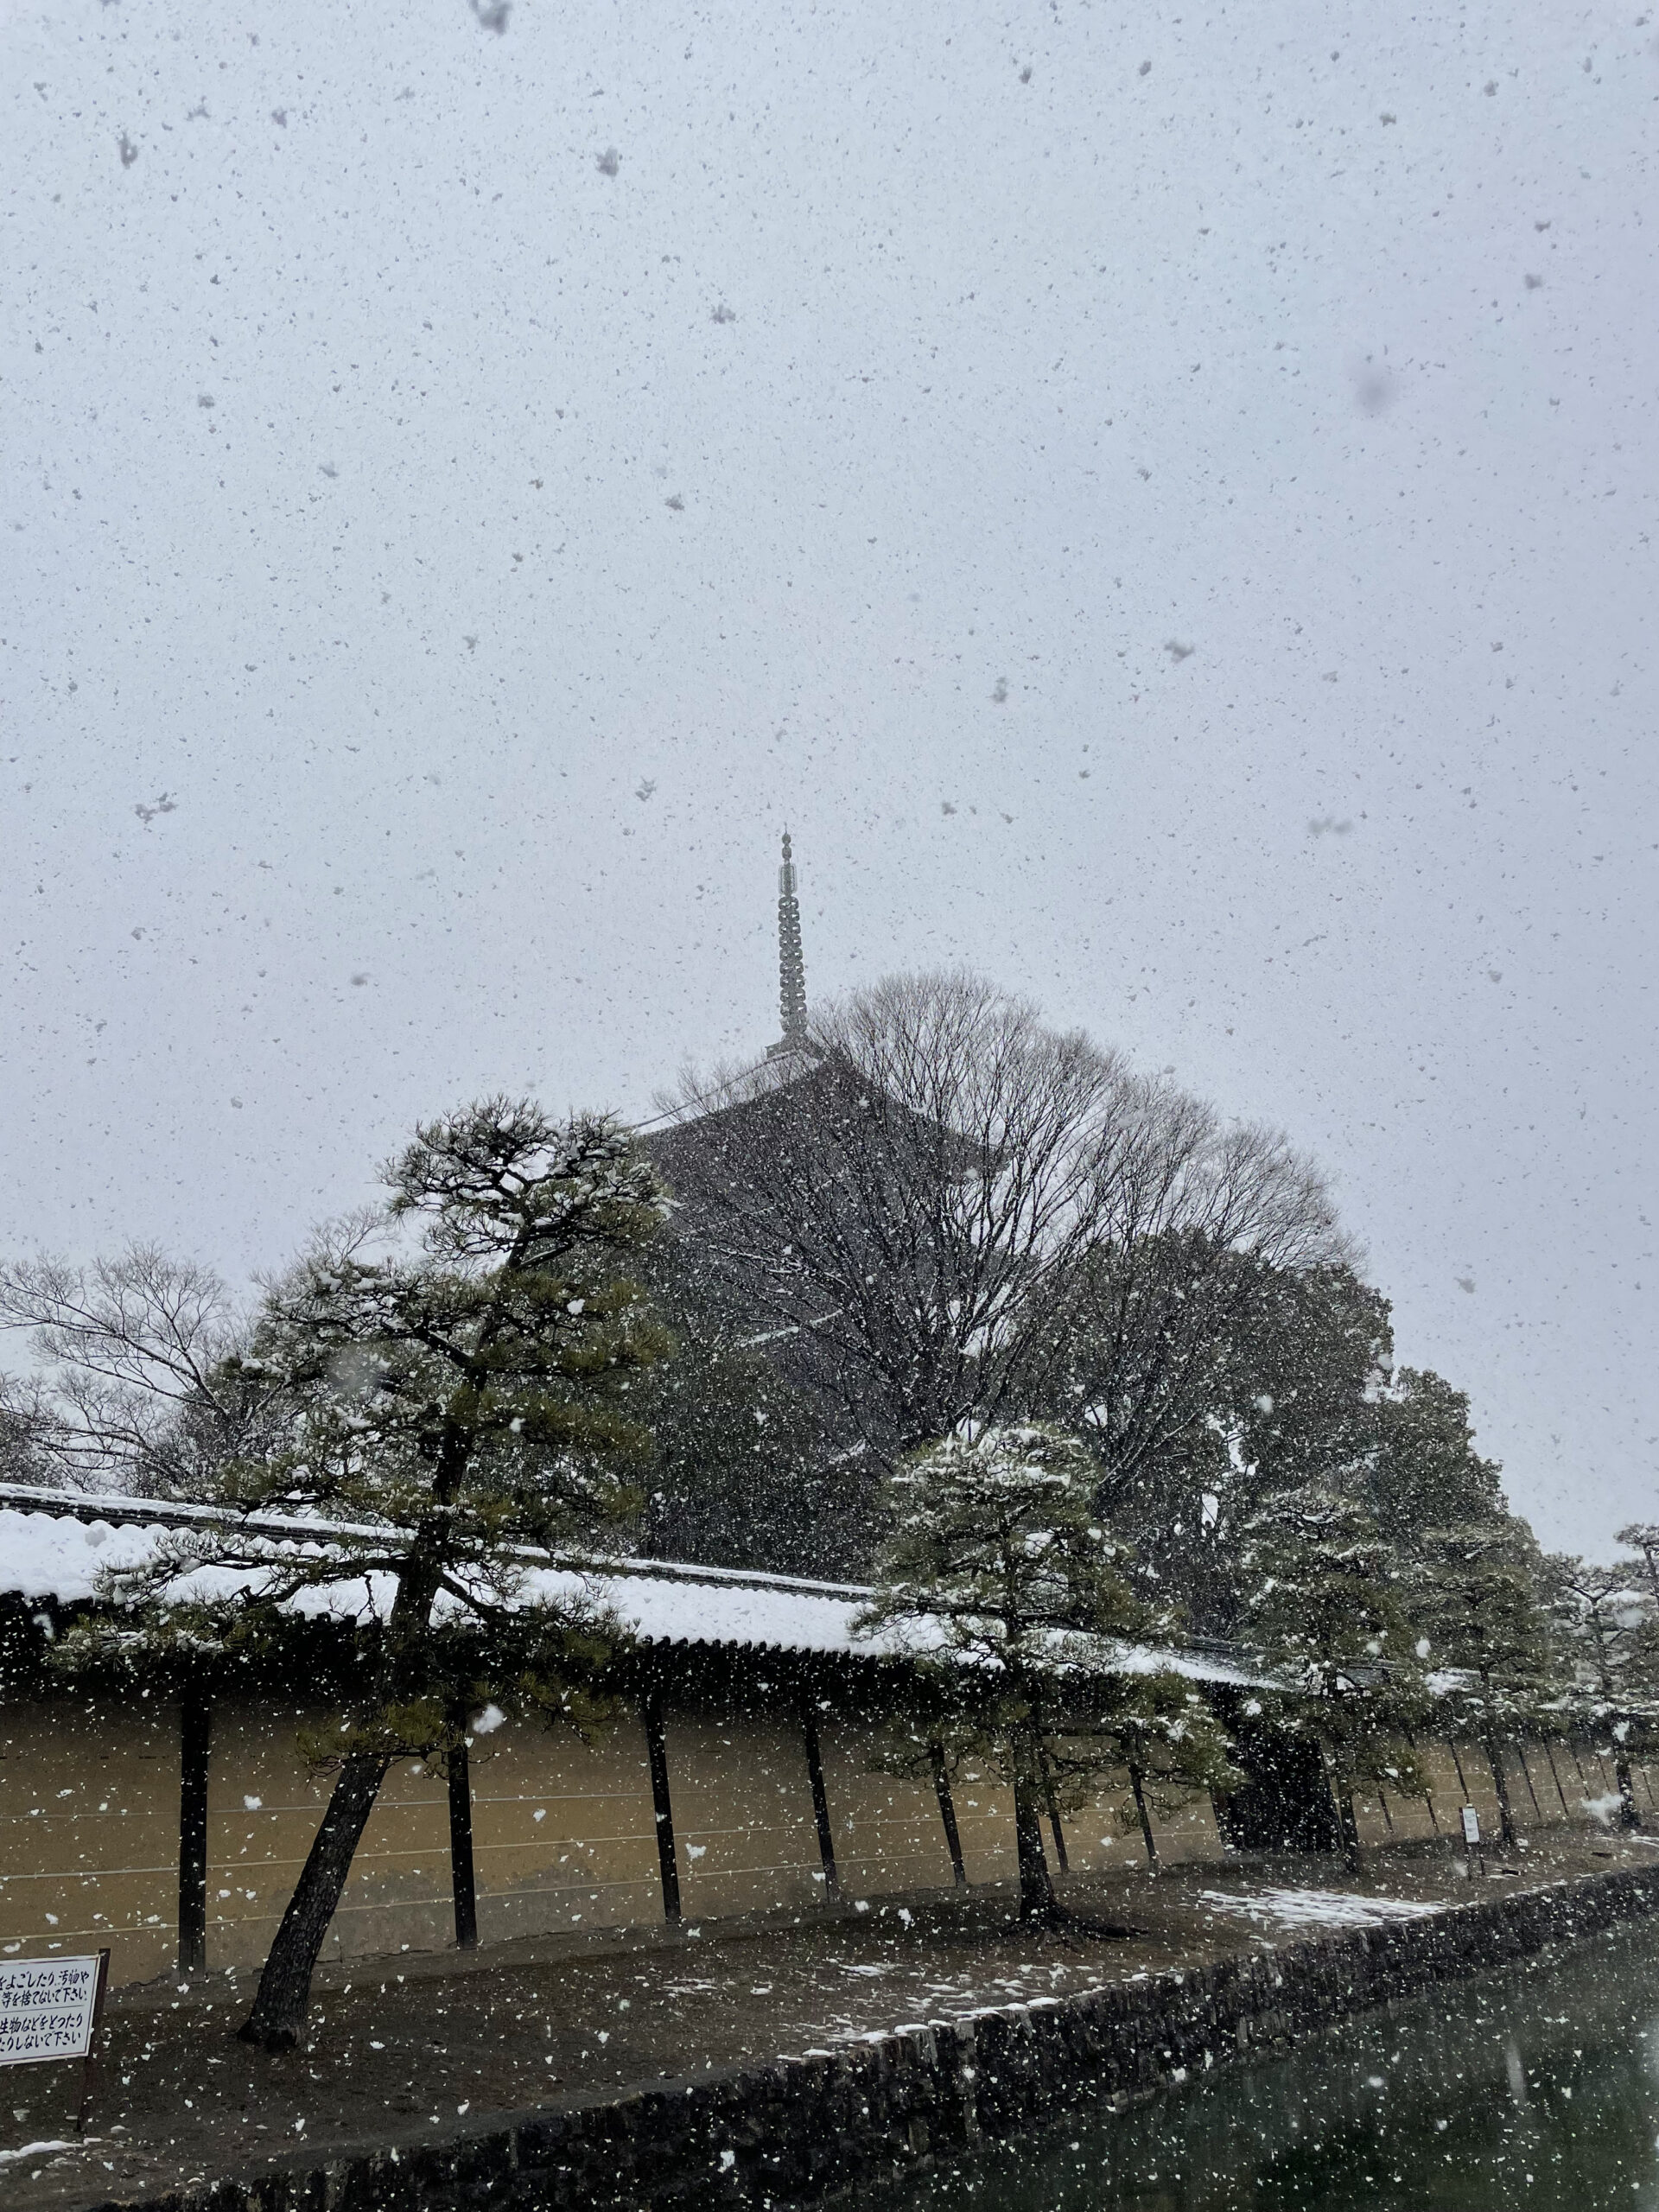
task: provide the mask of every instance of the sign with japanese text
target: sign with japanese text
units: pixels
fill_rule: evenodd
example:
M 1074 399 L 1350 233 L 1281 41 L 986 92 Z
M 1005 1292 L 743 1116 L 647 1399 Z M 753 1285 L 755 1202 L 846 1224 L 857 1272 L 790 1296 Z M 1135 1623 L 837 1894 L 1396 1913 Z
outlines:
M 0 1961 L 0 2065 L 85 2058 L 90 2056 L 96 2022 L 100 1961 L 93 1956 Z

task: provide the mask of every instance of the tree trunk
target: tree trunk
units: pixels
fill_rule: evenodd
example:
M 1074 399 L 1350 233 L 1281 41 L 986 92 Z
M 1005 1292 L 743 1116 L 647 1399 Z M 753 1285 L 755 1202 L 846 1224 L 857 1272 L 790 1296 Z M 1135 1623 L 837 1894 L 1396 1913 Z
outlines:
M 1527 1756 L 1524 1738 L 1516 1738 L 1516 1746 L 1523 1779 L 1537 1819 L 1541 1824 L 1543 1817 L 1531 1777 L 1529 1764 Z
M 394 1761 L 387 1751 L 359 1747 L 347 1751 L 318 1831 L 265 1962 L 251 2014 L 238 2032 L 239 2038 L 272 2053 L 294 2049 L 303 2037 L 314 1968 L 385 1776 Z M 424 1667 L 432 1605 L 442 1576 L 442 1535 L 428 1522 L 416 1530 L 391 1611 L 377 1672 L 376 1707 L 419 1688 Z M 456 1487 L 458 1470 L 442 1466 L 433 1491 L 440 1503 L 447 1504 Z
M 936 1741 L 929 1745 L 929 1755 L 940 1813 L 953 1872 L 953 1881 L 957 1887 L 967 1887 L 965 1865 L 943 1747 Z
M 1615 1759 L 1615 1771 L 1620 1800 L 1618 1824 L 1622 1830 L 1633 1831 L 1641 1828 L 1643 1824 L 1637 1807 L 1630 1763 L 1627 1757 L 1618 1753 Z
M 1507 1848 L 1514 1848 L 1517 1840 L 1506 1776 L 1503 1771 L 1500 1745 L 1496 1738 L 1489 1737 L 1483 1741 L 1494 1781 L 1500 1814 L 1500 1840 Z
M 348 1751 L 300 1878 L 266 1960 L 251 2014 L 238 2032 L 240 2038 L 271 2053 L 295 2049 L 304 2033 L 314 1969 L 390 1761 L 381 1751 Z
M 1462 1793 L 1462 1803 L 1467 1805 L 1471 1801 L 1471 1794 L 1459 1755 L 1455 1739 L 1448 1736 L 1446 1741 Z
M 1154 1872 L 1160 1871 L 1160 1859 L 1143 1788 L 1143 1770 L 1137 1764 L 1130 1763 L 1128 1769 L 1134 1799 L 1150 1866 Z
M 1547 1759 L 1561 1806 L 1564 1821 L 1571 1822 L 1571 1813 L 1555 1764 L 1551 1745 L 1547 1738 L 1543 1742 Z
M 1322 1757 L 1322 1765 L 1336 1820 L 1340 1853 L 1345 1871 L 1356 1874 L 1361 1868 L 1361 1851 L 1352 1781 L 1339 1758 L 1327 1753 Z
M 1069 1872 L 1069 1861 L 1057 1798 L 1052 1782 L 1046 1782 L 1045 1794 L 1047 1812 L 1055 1849 L 1056 1862 L 1059 1872 L 1063 1875 Z
M 1038 1798 L 1027 1789 L 1015 1784 L 1015 1834 L 1020 1888 L 1019 1916 L 1022 1921 L 1053 1919 L 1058 1912 L 1043 1844 Z

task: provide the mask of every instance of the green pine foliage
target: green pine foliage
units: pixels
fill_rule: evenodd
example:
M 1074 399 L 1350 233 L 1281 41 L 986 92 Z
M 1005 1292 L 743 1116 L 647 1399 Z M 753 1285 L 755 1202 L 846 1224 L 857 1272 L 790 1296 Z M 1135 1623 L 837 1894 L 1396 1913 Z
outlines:
M 1348 1858 L 1357 1864 L 1360 1850 L 1353 1800 L 1357 1790 L 1386 1786 L 1410 1795 L 1423 1790 L 1410 1734 L 1427 1705 L 1416 1630 L 1408 1615 L 1400 1562 L 1362 1503 L 1350 1492 L 1312 1483 L 1269 1499 L 1245 1526 L 1241 1561 L 1246 1590 L 1241 1630 L 1291 1687 L 1276 1701 L 1281 1725 L 1313 1732 L 1324 1751 Z
M 1411 1597 L 1414 1612 L 1424 1635 L 1436 1693 L 1436 1724 L 1444 1736 L 1477 1739 L 1485 1751 L 1499 1804 L 1502 1840 L 1511 1846 L 1516 1838 L 1502 1747 L 1548 1721 L 1551 1662 L 1549 1625 L 1540 1594 L 1537 1548 L 1525 1523 L 1504 1514 L 1424 1529 L 1413 1544 Z
M 861 1624 L 897 1637 L 944 1691 L 950 1717 L 940 1734 L 950 1756 L 973 1756 L 1007 1782 L 1014 1795 L 1023 1915 L 1040 1917 L 1054 1909 L 1039 1822 L 1043 1811 L 1077 1802 L 1093 1783 L 1134 1757 L 1166 1784 L 1179 1776 L 1196 1787 L 1228 1778 L 1223 1736 L 1206 1705 L 1178 1674 L 1125 1671 L 1122 1643 L 1164 1628 L 1125 1581 L 1126 1554 L 1109 1537 L 1096 1514 L 1094 1461 L 1075 1435 L 1036 1423 L 959 1431 L 906 1459 L 890 1480 L 892 1533 L 880 1556 L 875 1594 Z
M 1492 1522 L 1507 1513 L 1497 1463 L 1483 1458 L 1474 1449 L 1469 1398 L 1432 1370 L 1400 1368 L 1376 1406 L 1376 1440 L 1368 1487 L 1377 1526 L 1392 1543 L 1409 1550 L 1427 1529 Z
M 1550 1649 L 1548 1624 L 1539 1594 L 1535 1548 L 1523 1523 L 1505 1518 L 1465 1522 L 1424 1530 L 1415 1548 L 1412 1600 L 1436 1670 L 1452 1670 L 1458 1678 L 1442 1685 L 1442 1700 L 1476 1736 L 1516 1734 L 1534 1720 L 1549 1687 Z
M 247 2036 L 271 2048 L 288 2048 L 302 2031 L 312 1967 L 385 1771 L 406 1756 L 442 1764 L 482 1703 L 577 1721 L 613 1627 L 572 1586 L 556 1594 L 527 1587 L 526 1548 L 567 1555 L 617 1548 L 636 1523 L 639 1497 L 628 1478 L 650 1444 L 634 1410 L 639 1377 L 671 1348 L 641 1293 L 620 1267 L 657 1228 L 663 1204 L 655 1178 L 618 1125 L 600 1116 L 557 1124 L 531 1103 L 495 1098 L 427 1125 L 384 1173 L 391 1200 L 383 1216 L 321 1241 L 269 1295 L 247 1351 L 233 1357 L 239 1381 L 256 1380 L 281 1413 L 281 1447 L 262 1461 L 226 1467 L 219 1501 L 235 1510 L 208 1531 L 181 1536 L 124 1590 L 124 1652 L 175 1664 L 180 1645 L 274 1651 L 289 1641 L 296 1612 L 328 1618 L 356 1644 L 352 1692 L 312 1747 L 336 1772 L 334 1796 L 266 1966 Z M 275 1544 L 238 1524 L 261 1507 L 320 1521 L 316 1545 Z M 67 1664 L 107 1664 L 109 1633 L 92 1627 L 65 1641 Z
M 1263 1276 L 1248 1321 L 1230 1345 L 1226 1378 L 1227 1415 L 1240 1462 L 1255 1471 L 1251 1510 L 1265 1497 L 1314 1484 L 1344 1489 L 1375 1449 L 1377 1400 L 1392 1363 L 1389 1303 L 1345 1265 L 1333 1264 L 1298 1270 L 1275 1270 Z
M 1618 1824 L 1629 1830 L 1643 1827 L 1635 1794 L 1632 1761 L 1649 1758 L 1659 1743 L 1659 1663 L 1653 1598 L 1637 1583 L 1640 1572 L 1630 1562 L 1602 1567 L 1572 1555 L 1554 1554 L 1543 1560 L 1543 1582 L 1554 1637 L 1556 1687 L 1549 1703 L 1552 1719 L 1570 1732 L 1587 1737 L 1607 1754 L 1614 1770 L 1619 1797 Z
M 1388 1301 L 1344 1263 L 1332 1262 L 1308 1268 L 1259 1269 L 1248 1307 L 1225 1344 L 1208 1424 L 1208 1465 L 1195 1452 L 1188 1491 L 1157 1541 L 1136 1538 L 1142 1560 L 1155 1565 L 1198 1626 L 1221 1636 L 1238 1633 L 1249 1579 L 1243 1564 L 1249 1524 L 1268 1501 L 1314 1485 L 1350 1491 L 1362 1484 L 1376 1451 L 1378 1397 L 1393 1356 Z M 1194 1482 L 1214 1500 L 1207 1510 Z

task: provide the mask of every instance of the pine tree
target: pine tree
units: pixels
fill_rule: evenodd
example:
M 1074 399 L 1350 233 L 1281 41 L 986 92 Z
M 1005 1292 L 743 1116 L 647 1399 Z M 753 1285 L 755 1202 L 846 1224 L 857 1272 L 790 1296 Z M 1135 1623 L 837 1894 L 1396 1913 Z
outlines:
M 554 1717 L 577 1708 L 570 1678 L 598 1662 L 606 1622 L 576 1603 L 526 1591 L 524 1547 L 578 1554 L 629 1526 L 638 1502 L 621 1478 L 627 1456 L 647 1442 L 631 1414 L 632 1376 L 669 1347 L 634 1284 L 616 1275 L 617 1259 L 654 1230 L 662 1211 L 658 1185 L 616 1124 L 599 1117 L 556 1125 L 532 1104 L 493 1098 L 429 1125 L 385 1171 L 389 1222 L 418 1231 L 379 1258 L 363 1231 L 321 1243 L 269 1297 L 238 1373 L 258 1378 L 288 1409 L 288 1447 L 268 1463 L 229 1471 L 225 1503 L 320 1516 L 349 1529 L 302 1552 L 223 1530 L 177 1541 L 130 1596 L 149 1601 L 140 1624 L 159 1657 L 185 1641 L 283 1644 L 296 1601 L 353 1622 L 360 1685 L 327 1745 L 337 1780 L 266 1963 L 243 2037 L 272 2051 L 293 2047 L 303 2033 L 312 1972 L 384 1777 L 404 1757 L 442 1764 L 464 1735 L 466 1715 L 487 1700 Z M 233 1594 L 180 1607 L 211 1566 Z M 74 1656 L 96 1659 L 95 1636 Z
M 1555 1554 L 1544 1560 L 1544 1579 L 1555 1630 L 1562 1681 L 1552 1705 L 1560 1721 L 1607 1742 L 1619 1797 L 1619 1827 L 1630 1831 L 1643 1827 L 1635 1796 L 1631 1760 L 1649 1749 L 1659 1734 L 1659 1681 L 1656 1681 L 1654 1642 L 1655 1607 L 1648 1594 L 1633 1587 L 1634 1565 L 1597 1566 L 1571 1555 Z
M 1427 1704 L 1415 1631 L 1407 1615 L 1399 1561 L 1358 1499 L 1323 1484 L 1308 1484 L 1268 1501 L 1245 1526 L 1242 1557 L 1245 1599 L 1240 1632 L 1295 1685 L 1294 1695 L 1281 1700 L 1283 1724 L 1313 1732 L 1325 1753 L 1348 1864 L 1357 1868 L 1361 1851 L 1354 1801 L 1357 1789 L 1389 1784 L 1407 1794 L 1421 1789 L 1409 1732 Z
M 861 1624 L 897 1634 L 942 1688 L 951 1715 L 947 1738 L 956 1753 L 970 1751 L 1008 1782 L 1014 1795 L 1021 1918 L 1047 1920 L 1058 1914 L 1039 1827 L 1041 1815 L 1125 1761 L 1126 1749 L 1157 1747 L 1161 1772 L 1181 1771 L 1198 1785 L 1227 1777 L 1221 1731 L 1188 1683 L 1172 1674 L 1124 1671 L 1120 1640 L 1143 1636 L 1156 1624 L 1124 1581 L 1124 1557 L 1095 1517 L 1093 1459 L 1077 1438 L 1049 1426 L 1033 1425 L 961 1430 L 903 1461 L 890 1481 L 893 1531 L 879 1562 L 876 1594 Z
M 1376 1446 L 1367 1484 L 1378 1528 L 1392 1544 L 1408 1553 L 1424 1529 L 1503 1519 L 1508 1510 L 1499 1483 L 1501 1466 L 1475 1452 L 1468 1396 L 1432 1370 L 1399 1368 L 1376 1404 Z
M 1375 1447 L 1379 1392 L 1390 1370 L 1392 1346 L 1389 1302 L 1344 1264 L 1265 1272 L 1249 1315 L 1230 1347 L 1224 1418 L 1236 1442 L 1238 1459 L 1255 1473 L 1253 1503 L 1314 1483 L 1340 1489 Z
M 1550 1657 L 1548 1627 L 1540 1600 L 1535 1546 L 1524 1523 L 1505 1515 L 1423 1529 L 1414 1546 L 1411 1602 L 1440 1680 L 1435 1684 L 1440 1724 L 1449 1736 L 1468 1733 L 1479 1742 L 1489 1761 L 1500 1810 L 1501 1840 L 1512 1847 L 1516 1839 L 1502 1749 L 1536 1720 L 1548 1694 Z
M 1230 1336 L 1207 1427 L 1212 1443 L 1210 1467 L 1192 1465 L 1208 1496 L 1189 1491 L 1157 1543 L 1142 1534 L 1138 1521 L 1126 1525 L 1143 1566 L 1155 1565 L 1196 1624 L 1212 1634 L 1236 1635 L 1248 1580 L 1243 1566 L 1246 1524 L 1269 1498 L 1315 1484 L 1342 1490 L 1368 1466 L 1376 1448 L 1379 1390 L 1392 1356 L 1389 1302 L 1344 1264 L 1331 1263 L 1306 1268 L 1259 1268 L 1249 1306 Z

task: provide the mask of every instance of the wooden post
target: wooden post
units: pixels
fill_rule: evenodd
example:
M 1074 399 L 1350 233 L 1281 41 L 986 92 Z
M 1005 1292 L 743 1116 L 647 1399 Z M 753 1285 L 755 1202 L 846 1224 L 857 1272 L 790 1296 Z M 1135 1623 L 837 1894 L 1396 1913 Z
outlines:
M 836 1898 L 841 1893 L 822 1764 L 817 1722 L 810 1700 L 804 1699 L 801 1707 L 801 1721 L 827 1897 Z
M 1516 1747 L 1523 1778 L 1536 1815 L 1541 1822 L 1542 1815 L 1530 1774 L 1524 1738 L 1516 1738 Z
M 1051 1781 L 1045 1777 L 1045 1791 L 1046 1808 L 1054 1841 L 1058 1869 L 1063 1874 L 1069 1872 L 1069 1863 L 1056 1796 Z
M 1150 1867 L 1154 1873 L 1160 1871 L 1160 1859 L 1154 1834 L 1144 1792 L 1142 1769 L 1132 1761 L 1128 1767 L 1133 1796 L 1137 1813 Z
M 447 1759 L 453 1901 L 456 1945 L 461 1951 L 476 1948 L 478 1937 L 469 1758 L 463 1717 L 460 1734 Z
M 199 1693 L 187 1689 L 180 1704 L 181 1786 L 178 1892 L 178 1968 L 181 1973 L 200 1972 L 207 1964 L 207 1800 L 212 1707 Z
M 1425 1770 L 1424 1777 L 1425 1785 L 1423 1795 L 1433 1831 L 1437 1838 L 1441 1833 L 1434 1802 L 1432 1787 L 1427 1784 L 1427 1773 Z M 1407 1741 L 1414 1756 L 1418 1748 L 1414 1736 L 1408 1726 L 1404 1731 Z
M 99 1951 L 92 2023 L 83 2070 L 82 2093 L 76 2121 L 77 2135 L 84 2136 L 97 2075 L 98 2040 L 100 2033 L 111 1955 L 108 1948 Z
M 1512 1850 L 1516 1847 L 1517 1840 L 1507 1777 L 1504 1770 L 1500 1741 L 1495 1735 L 1483 1738 L 1483 1746 L 1486 1752 L 1499 1808 L 1499 1841 L 1504 1848 Z
M 665 1923 L 675 1925 L 683 1917 L 670 1788 L 664 1726 L 658 1694 L 653 1688 L 645 1698 L 643 1710 Z
M 1546 1757 L 1561 1806 L 1564 1820 L 1570 1822 L 1571 1813 L 1554 1758 L 1552 1748 L 1548 1738 L 1544 1738 L 1544 1747 Z
M 942 1745 L 936 1743 L 930 1745 L 929 1751 L 937 1796 L 952 1867 L 955 1886 L 967 1887 L 965 1865 Z

